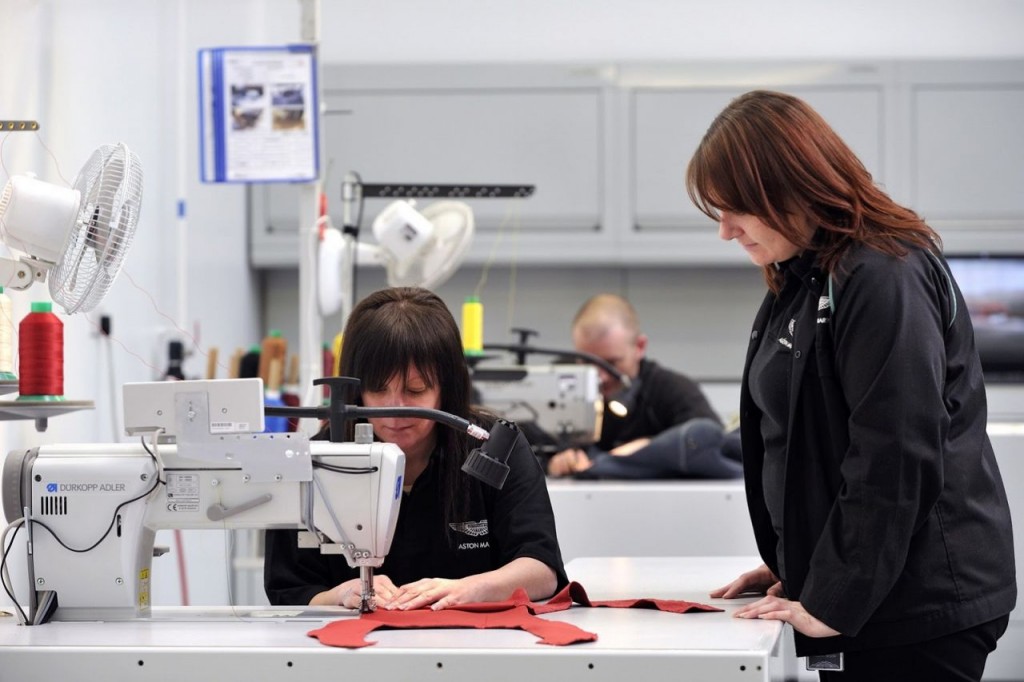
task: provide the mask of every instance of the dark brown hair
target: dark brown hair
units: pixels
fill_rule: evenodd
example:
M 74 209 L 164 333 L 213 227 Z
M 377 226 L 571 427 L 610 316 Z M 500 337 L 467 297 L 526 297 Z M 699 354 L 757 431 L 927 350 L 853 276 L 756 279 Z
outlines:
M 440 409 L 478 423 L 487 423 L 486 416 L 471 407 L 471 382 L 458 327 L 446 304 L 435 294 L 423 288 L 397 287 L 379 290 L 365 297 L 354 308 L 348 319 L 342 339 L 340 375 L 359 379 L 362 390 L 376 391 L 384 389 L 393 376 L 405 377 L 408 369 L 415 366 L 428 386 L 440 389 Z M 437 441 L 444 456 L 434 466 L 439 466 L 445 500 L 445 524 L 458 519 L 469 507 L 470 484 L 461 468 L 470 449 L 469 436 L 439 424 Z
M 848 146 L 818 113 L 799 98 L 778 92 L 752 91 L 734 99 L 713 121 L 687 167 L 686 188 L 693 203 L 704 213 L 718 222 L 720 210 L 753 215 L 801 249 L 814 248 L 819 254 L 819 266 L 833 273 L 845 252 L 857 243 L 897 256 L 906 255 L 908 243 L 936 251 L 942 247 L 939 237 L 915 212 L 898 204 L 875 184 L 871 175 Z M 777 291 L 781 285 L 781 273 L 770 264 L 763 268 L 770 289 Z

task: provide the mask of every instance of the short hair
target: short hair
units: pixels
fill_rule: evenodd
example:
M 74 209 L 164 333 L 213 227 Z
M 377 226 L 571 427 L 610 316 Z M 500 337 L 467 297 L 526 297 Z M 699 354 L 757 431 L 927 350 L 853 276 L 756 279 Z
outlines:
M 612 293 L 602 293 L 593 296 L 586 300 L 577 312 L 573 320 L 572 329 L 591 340 L 603 337 L 614 325 L 618 324 L 628 331 L 635 337 L 640 334 L 638 319 L 635 309 L 630 302 L 623 297 Z

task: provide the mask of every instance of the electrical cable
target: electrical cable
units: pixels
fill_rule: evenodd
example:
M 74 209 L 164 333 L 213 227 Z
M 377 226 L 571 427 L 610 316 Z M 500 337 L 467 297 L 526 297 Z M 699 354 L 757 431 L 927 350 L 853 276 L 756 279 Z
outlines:
M 379 471 L 379 467 L 354 467 L 326 464 L 321 462 L 313 461 L 312 466 L 318 468 L 338 473 L 354 475 L 375 473 Z
M 4 590 L 11 600 L 21 619 L 22 624 L 28 624 L 28 618 L 17 599 L 10 578 L 8 570 L 8 555 L 16 537 L 18 531 L 24 523 L 24 518 L 19 518 L 9 524 L 0 535 L 0 546 L 3 546 L 3 553 L 0 559 L 0 580 L 2 580 Z M 9 545 L 5 542 L 8 534 L 13 527 L 15 532 L 11 535 L 11 541 Z
M 156 446 L 156 436 L 154 433 L 154 450 L 151 451 L 145 442 L 144 437 L 140 437 L 140 441 L 143 448 L 147 452 L 157 465 L 157 472 L 156 476 L 159 483 L 166 485 L 166 481 L 159 478 L 159 473 L 163 468 L 158 456 L 158 446 Z M 157 433 L 162 432 L 162 427 Z M 148 492 L 152 492 L 155 487 Z
M 118 409 L 117 388 L 117 384 L 115 376 L 113 345 L 109 334 L 105 334 L 103 337 L 107 352 L 109 383 L 110 408 L 112 437 L 113 442 L 120 442 L 120 434 L 118 420 L 118 415 L 121 411 Z
M 69 551 L 78 554 L 84 554 L 97 548 L 110 534 L 118 520 L 118 514 L 124 506 L 138 501 L 156 491 L 158 485 L 164 482 L 160 477 L 159 468 L 158 473 L 154 476 L 155 480 L 147 491 L 121 503 L 114 509 L 114 513 L 111 517 L 111 523 L 96 542 L 83 549 L 77 549 L 62 541 L 53 529 L 44 522 L 33 518 L 28 519 L 47 531 L 59 545 Z M 159 466 L 159 462 L 155 454 L 148 449 L 143 441 L 142 445 L 153 460 Z
M 464 418 L 436 409 L 410 407 L 375 407 L 347 406 L 347 412 L 352 418 L 367 417 L 411 417 L 431 419 L 436 422 L 444 424 L 479 440 L 487 440 L 489 435 L 486 430 Z

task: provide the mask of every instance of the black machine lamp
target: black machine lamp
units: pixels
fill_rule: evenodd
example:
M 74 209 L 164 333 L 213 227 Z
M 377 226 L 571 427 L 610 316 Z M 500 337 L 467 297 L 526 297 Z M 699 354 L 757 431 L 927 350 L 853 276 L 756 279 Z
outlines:
M 517 426 L 513 423 L 499 418 L 490 430 L 489 437 L 480 447 L 472 450 L 462 467 L 462 471 L 490 486 L 498 489 L 502 488 L 510 469 L 507 462 L 520 432 Z

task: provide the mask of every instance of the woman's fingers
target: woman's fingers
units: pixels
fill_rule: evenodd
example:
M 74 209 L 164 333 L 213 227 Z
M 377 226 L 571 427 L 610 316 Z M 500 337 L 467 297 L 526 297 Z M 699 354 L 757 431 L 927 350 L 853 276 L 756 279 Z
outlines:
M 744 573 L 732 582 L 709 593 L 709 597 L 730 599 L 749 592 L 763 592 L 767 586 L 778 581 L 768 568 L 763 565 L 756 569 Z M 779 586 L 779 595 L 781 595 L 781 586 Z M 775 586 L 767 588 L 774 589 Z

